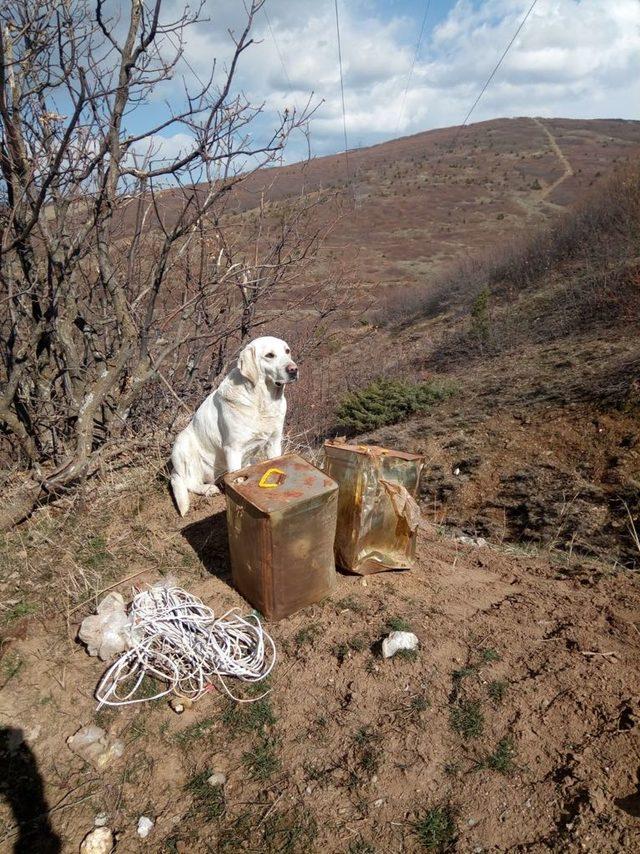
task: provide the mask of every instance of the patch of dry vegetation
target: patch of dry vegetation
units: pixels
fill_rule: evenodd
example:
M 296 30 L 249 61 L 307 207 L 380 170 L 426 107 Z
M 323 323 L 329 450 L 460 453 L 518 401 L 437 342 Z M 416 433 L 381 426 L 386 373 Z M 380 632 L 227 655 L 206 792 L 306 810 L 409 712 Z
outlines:
M 450 312 L 453 320 L 451 334 L 445 334 L 433 355 L 434 361 L 450 363 L 480 353 L 497 353 L 523 344 L 555 339 L 598 326 L 639 322 L 640 261 L 636 252 L 640 235 L 640 169 L 635 165 L 627 165 L 598 187 L 576 210 L 565 215 L 551 226 L 510 244 L 503 250 L 492 249 L 489 255 L 465 263 L 427 289 L 389 296 L 372 317 L 376 323 L 398 328 Z

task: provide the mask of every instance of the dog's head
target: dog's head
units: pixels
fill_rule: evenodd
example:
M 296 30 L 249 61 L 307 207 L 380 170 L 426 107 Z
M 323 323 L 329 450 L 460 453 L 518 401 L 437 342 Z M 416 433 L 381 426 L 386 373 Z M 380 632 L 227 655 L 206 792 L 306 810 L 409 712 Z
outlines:
M 241 374 L 255 386 L 262 378 L 266 383 L 281 387 L 298 378 L 298 368 L 291 356 L 291 352 L 287 343 L 281 339 L 269 336 L 264 336 L 254 340 L 241 351 L 237 364 Z

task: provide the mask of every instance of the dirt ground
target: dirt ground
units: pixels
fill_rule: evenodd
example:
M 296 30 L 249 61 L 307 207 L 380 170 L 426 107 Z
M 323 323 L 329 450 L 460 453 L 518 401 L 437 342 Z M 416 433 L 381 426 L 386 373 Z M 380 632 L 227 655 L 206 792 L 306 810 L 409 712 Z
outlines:
M 496 357 L 466 355 L 454 364 L 432 358 L 443 330 L 469 319 L 420 317 L 399 332 L 351 322 L 342 348 L 290 393 L 289 425 L 307 410 L 313 422 L 345 386 L 344 367 L 377 361 L 382 352 L 406 362 L 417 381 L 440 373 L 456 392 L 431 412 L 371 434 L 368 439 L 426 455 L 417 564 L 413 571 L 362 578 L 341 573 L 332 597 L 268 628 L 279 658 L 264 698 L 238 707 L 215 691 L 178 716 L 164 700 L 122 709 L 97 711 L 93 693 L 105 668 L 75 640 L 80 623 L 109 588 L 131 598 L 132 584 L 143 585 L 170 575 L 221 614 L 230 607 L 249 608 L 230 584 L 223 499 L 198 499 L 186 521 L 176 517 L 163 470 L 168 437 L 146 450 L 146 467 L 106 471 L 101 486 L 39 511 L 0 542 L 0 852 L 75 852 L 99 815 L 115 833 L 117 852 L 334 852 L 344 854 L 423 851 L 488 852 L 628 852 L 640 849 L 640 551 L 631 527 L 640 507 L 640 341 L 631 327 L 540 336 Z M 354 154 L 358 211 L 333 237 L 326 263 L 353 243 L 366 249 L 354 262 L 360 297 L 394 286 L 422 287 L 424 279 L 464 256 L 539 224 L 584 193 L 610 165 L 637 147 L 640 123 L 518 119 L 473 125 L 454 152 L 445 130 L 409 138 Z M 90 722 L 125 742 L 125 754 L 99 772 L 71 752 L 65 740 Z M 421 641 L 417 654 L 382 660 L 379 641 L 392 629 L 412 629 Z M 310 189 L 344 186 L 342 157 L 317 160 L 308 178 Z M 283 199 L 301 183 L 298 170 L 284 166 L 285 179 Z M 142 814 L 155 820 L 146 842 L 135 831 Z M 225 774 L 225 785 L 208 785 L 213 772 Z
M 640 849 L 640 652 L 640 590 L 637 574 L 602 563 L 559 562 L 506 545 L 469 545 L 425 520 L 420 531 L 417 566 L 413 572 L 380 574 L 365 579 L 341 573 L 333 597 L 269 627 L 279 653 L 267 699 L 237 708 L 216 691 L 179 716 L 163 700 L 128 709 L 97 711 L 92 694 L 104 668 L 74 640 L 81 618 L 92 610 L 94 599 L 68 614 L 69 603 L 83 599 L 77 590 L 56 613 L 52 606 L 28 615 L 15 605 L 11 621 L 6 620 L 0 665 L 3 792 L 14 804 L 0 807 L 0 851 L 75 851 L 101 812 L 117 835 L 117 851 L 404 852 L 445 849 L 458 852 L 559 851 L 623 852 Z M 126 489 L 106 515 L 96 508 L 62 518 L 50 507 L 34 524 L 31 538 L 15 533 L 4 542 L 4 557 L 24 576 L 47 554 L 55 557 L 57 577 L 81 565 L 98 589 L 136 572 L 139 586 L 169 573 L 220 613 L 231 606 L 247 607 L 230 585 L 222 498 L 200 499 L 189 518 L 179 521 L 160 477 L 143 491 Z M 66 738 L 93 721 L 126 742 L 126 754 L 99 773 L 68 750 Z M 412 629 L 421 641 L 417 656 L 382 660 L 378 643 L 391 627 Z M 152 816 L 156 825 L 144 843 L 135 832 L 140 815 Z M 32 581 L 45 598 L 55 602 L 53 582 L 44 575 Z M 205 780 L 219 770 L 227 776 L 224 787 L 210 787 Z M 62 549 L 53 530 L 75 531 L 74 552 L 68 534 Z M 127 597 L 132 580 L 117 586 Z
M 366 435 L 366 441 L 423 453 L 427 462 L 421 488 L 425 513 L 435 521 L 499 543 L 527 543 L 635 569 L 640 566 L 637 521 L 640 509 L 640 338 L 609 330 L 606 335 L 594 334 L 523 348 L 515 354 L 478 357 L 442 375 L 456 389 L 453 395 L 428 413 Z

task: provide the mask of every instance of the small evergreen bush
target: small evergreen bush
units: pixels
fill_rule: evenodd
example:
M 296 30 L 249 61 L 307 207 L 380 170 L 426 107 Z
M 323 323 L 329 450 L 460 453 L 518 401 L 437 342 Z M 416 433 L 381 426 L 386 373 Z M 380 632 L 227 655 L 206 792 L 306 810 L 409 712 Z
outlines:
M 480 344 L 486 343 L 490 337 L 490 316 L 489 312 L 490 292 L 488 288 L 484 288 L 475 298 L 471 308 L 471 333 Z
M 336 411 L 338 425 L 357 434 L 401 421 L 414 414 L 427 410 L 429 406 L 450 396 L 453 392 L 453 387 L 436 382 L 412 383 L 404 380 L 388 379 L 378 379 L 369 385 L 346 396 L 339 405 Z

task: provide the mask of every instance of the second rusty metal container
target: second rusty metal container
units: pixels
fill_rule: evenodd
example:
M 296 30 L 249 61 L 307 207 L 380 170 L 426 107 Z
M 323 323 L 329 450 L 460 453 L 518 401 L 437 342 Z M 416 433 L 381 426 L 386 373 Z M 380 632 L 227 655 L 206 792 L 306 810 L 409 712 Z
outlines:
M 323 598 L 334 589 L 336 581 L 334 551 L 338 496 L 338 487 L 333 479 L 300 457 L 292 454 L 229 473 L 224 478 L 227 501 L 227 520 L 233 582 L 241 594 L 268 619 L 280 619 Z
M 353 445 L 330 440 L 324 445 L 325 456 L 324 471 L 339 483 L 338 523 L 335 543 L 336 561 L 342 568 L 363 575 L 393 569 L 408 569 L 413 565 L 420 512 L 415 500 L 423 466 L 423 457 L 375 446 Z

